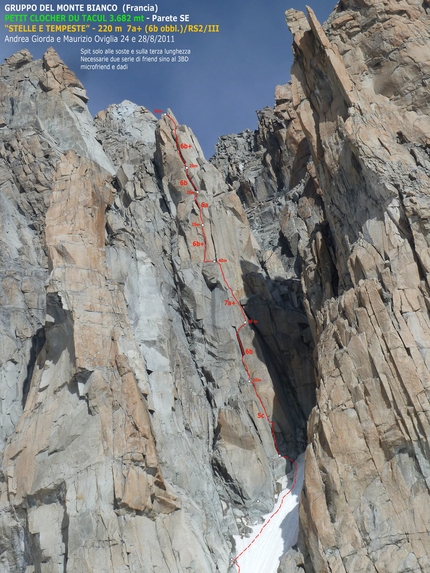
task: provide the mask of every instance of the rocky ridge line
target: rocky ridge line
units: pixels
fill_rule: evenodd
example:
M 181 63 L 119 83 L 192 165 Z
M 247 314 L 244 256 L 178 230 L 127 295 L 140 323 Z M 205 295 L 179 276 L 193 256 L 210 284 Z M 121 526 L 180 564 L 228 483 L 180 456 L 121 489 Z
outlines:
M 4 116 L 0 224 L 9 232 L 2 255 L 2 392 L 12 409 L 1 413 L 10 476 L 3 472 L 0 482 L 0 555 L 6 571 L 49 571 L 60 561 L 66 569 L 81 540 L 74 527 L 84 516 L 81 503 L 98 490 L 92 513 L 96 520 L 77 531 L 90 531 L 96 547 L 88 547 L 88 555 L 102 555 L 108 571 L 229 571 L 233 534 L 245 532 L 272 503 L 285 467 L 280 465 L 267 427 L 258 420 L 256 404 L 242 367 L 230 308 L 224 306 L 227 293 L 218 274 L 204 267 L 191 242 L 200 239 L 192 225 L 199 215 L 179 185 L 182 167 L 170 126 L 129 101 L 101 112 L 89 130 L 75 115 L 85 108 L 63 63 L 52 51 L 37 63 L 23 50 L 0 68 L 4 81 L 1 103 Z M 222 138 L 211 164 L 206 161 L 190 129 L 180 126 L 179 136 L 193 145 L 186 160 L 197 164 L 196 177 L 208 204 L 209 253 L 229 260 L 228 278 L 248 316 L 258 319 L 258 326 L 245 344 L 254 350 L 256 375 L 267 381 L 262 393 L 283 447 L 294 456 L 304 448 L 308 414 L 305 484 L 300 506 L 299 545 L 284 557 L 279 573 L 427 571 L 429 530 L 429 310 L 427 200 L 430 177 L 428 101 L 425 96 L 430 63 L 428 7 L 420 1 L 341 0 L 323 28 L 312 13 L 287 12 L 287 21 L 294 35 L 295 60 L 291 85 L 277 87 L 275 109 L 261 111 L 257 133 Z M 134 507 L 142 497 L 140 476 L 128 492 L 106 479 L 107 489 L 97 490 L 83 478 L 81 495 L 74 502 L 72 484 L 89 460 L 77 458 L 66 472 L 50 462 L 79 445 L 55 434 L 47 441 L 61 445 L 50 454 L 22 450 L 11 455 L 15 435 L 39 418 L 37 433 L 48 431 L 34 401 L 42 371 L 64 368 L 66 382 L 58 391 L 78 407 L 58 418 L 57 427 L 71 427 L 85 444 L 87 423 L 106 430 L 97 444 L 114 444 L 115 425 L 106 426 L 103 413 L 87 406 L 92 384 L 76 377 L 85 361 L 86 332 L 98 327 L 85 307 L 85 293 L 72 295 L 72 320 L 57 311 L 45 321 L 45 301 L 55 310 L 65 306 L 54 294 L 75 281 L 76 259 L 64 240 L 51 235 L 50 252 L 45 245 L 45 213 L 55 214 L 52 186 L 59 165 L 70 164 L 73 173 L 95 173 L 108 200 L 96 198 L 98 232 L 86 238 L 85 209 L 75 222 L 79 241 L 94 243 L 100 300 L 115 300 L 119 310 L 113 317 L 105 308 L 100 318 L 119 331 L 127 352 L 111 347 L 111 367 L 102 373 L 114 394 L 122 371 L 134 393 L 121 400 L 105 400 L 113 415 L 119 403 L 148 413 L 142 428 L 148 449 L 155 443 L 155 455 L 150 464 L 134 455 L 123 463 L 114 447 L 109 450 L 122 475 L 154 474 L 148 502 L 142 510 Z M 67 136 L 56 123 L 39 124 L 38 116 L 54 102 L 76 133 L 77 151 L 67 155 Z M 53 490 L 46 490 L 37 472 L 27 477 L 15 470 L 22 459 L 29 459 L 37 470 L 41 459 L 55 478 Z M 57 362 L 50 329 L 57 329 L 63 342 L 77 340 L 78 362 L 67 342 Z M 14 114 L 23 94 L 30 94 L 27 123 Z M 42 387 L 41 406 L 57 405 L 50 386 Z M 47 89 L 46 75 L 55 67 L 59 89 Z M 43 285 L 50 275 L 56 280 L 47 284 L 55 296 L 47 299 Z M 101 212 L 106 208 L 106 228 L 101 238 Z M 92 365 L 83 369 L 92 379 Z
M 341 1 L 323 30 L 310 8 L 307 21 L 303 13 L 290 10 L 285 14 L 294 38 L 295 62 L 292 71 L 293 104 L 309 144 L 321 192 L 330 238 L 323 296 L 309 298 L 308 315 L 316 343 L 317 405 L 309 418 L 304 487 L 300 505 L 301 534 L 298 551 L 288 554 L 280 570 L 284 573 L 296 571 L 383 572 L 427 571 L 430 566 L 428 547 L 430 537 L 429 490 L 429 412 L 430 382 L 428 356 L 429 327 L 428 236 L 426 225 L 429 183 L 429 127 L 428 104 L 421 95 L 429 70 L 430 41 L 427 10 L 421 2 L 361 2 Z M 315 284 L 314 262 L 307 249 L 318 253 L 318 236 L 311 237 L 310 245 L 302 247 L 304 289 Z

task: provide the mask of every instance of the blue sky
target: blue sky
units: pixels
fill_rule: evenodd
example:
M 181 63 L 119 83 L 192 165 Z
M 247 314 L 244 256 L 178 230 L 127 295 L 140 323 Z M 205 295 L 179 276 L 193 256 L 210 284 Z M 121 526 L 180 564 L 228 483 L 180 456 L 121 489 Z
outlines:
M 305 9 L 306 2 L 298 0 L 218 0 L 211 2 L 199 0 L 158 0 L 158 15 L 171 15 L 189 14 L 192 24 L 219 24 L 219 33 L 176 35 L 174 44 L 94 44 L 76 44 L 57 43 L 55 47 L 64 61 L 77 75 L 84 85 L 90 98 L 89 107 L 93 115 L 110 104 L 128 99 L 151 110 L 171 108 L 179 122 L 189 125 L 196 134 L 207 157 L 212 155 L 219 135 L 257 128 L 256 111 L 275 102 L 273 97 L 275 86 L 289 81 L 292 61 L 292 37 L 286 25 L 284 14 L 288 8 Z M 101 48 L 189 48 L 192 52 L 188 63 L 160 63 L 130 64 L 127 71 L 94 71 L 80 70 L 80 48 Z M 40 58 L 47 45 L 38 43 L 14 44 L 3 42 L 6 32 L 3 27 L 0 60 L 23 47 L 28 47 L 36 59 Z M 308 0 L 320 21 L 324 21 L 335 6 L 335 0 L 320 0 L 314 3 Z M 145 5 L 147 1 L 129 0 L 130 5 Z M 3 20 L 6 12 L 2 11 Z

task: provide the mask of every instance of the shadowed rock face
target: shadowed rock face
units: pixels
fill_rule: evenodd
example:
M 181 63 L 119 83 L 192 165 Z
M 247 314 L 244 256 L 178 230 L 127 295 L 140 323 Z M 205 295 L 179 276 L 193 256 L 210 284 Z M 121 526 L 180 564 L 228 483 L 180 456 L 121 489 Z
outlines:
M 93 122 L 88 112 L 84 88 L 51 48 L 39 62 L 23 49 L 1 65 L 0 234 L 0 377 L 1 408 L 0 564 L 7 573 L 107 572 L 232 573 L 233 536 L 272 509 L 281 478 L 290 468 L 277 456 L 268 422 L 258 416 L 258 403 L 243 366 L 235 330 L 243 321 L 217 265 L 202 262 L 198 211 L 192 197 L 183 191 L 184 167 L 176 145 L 185 142 L 184 160 L 190 164 L 204 209 L 208 259 L 226 258 L 225 277 L 249 317 L 259 322 L 241 331 L 243 345 L 253 352 L 248 362 L 276 432 L 281 452 L 295 457 L 306 448 L 305 484 L 300 502 L 300 543 L 283 558 L 278 573 L 404 573 L 429 571 L 429 501 L 430 323 L 428 201 L 430 178 L 428 97 L 429 25 L 426 2 L 340 2 L 323 29 L 314 16 L 291 10 L 285 15 L 294 38 L 295 61 L 290 84 L 276 87 L 274 108 L 258 112 L 258 130 L 220 138 L 215 156 L 207 162 L 190 128 L 178 125 L 172 113 L 158 120 L 146 109 L 127 101 L 100 112 Z

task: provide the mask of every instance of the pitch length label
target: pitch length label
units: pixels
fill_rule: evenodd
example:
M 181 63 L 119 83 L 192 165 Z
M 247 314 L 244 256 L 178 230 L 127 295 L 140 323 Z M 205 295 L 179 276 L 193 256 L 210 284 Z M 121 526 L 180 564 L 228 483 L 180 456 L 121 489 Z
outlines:
M 232 299 L 225 300 L 225 306 L 239 308 L 243 321 L 236 330 L 236 335 L 242 358 L 242 364 L 248 378 L 248 382 L 252 385 L 260 410 L 257 414 L 257 420 L 266 420 L 270 427 L 274 445 L 278 456 L 290 461 L 294 468 L 293 482 L 290 488 L 283 496 L 277 508 L 265 522 L 256 536 L 242 552 L 231 560 L 239 573 L 241 572 L 239 560 L 261 536 L 264 530 L 281 509 L 285 500 L 296 486 L 298 467 L 297 462 L 286 455 L 280 453 L 277 441 L 274 422 L 269 415 L 255 384 L 263 382 L 260 378 L 254 378 L 246 359 L 255 353 L 251 348 L 244 348 L 240 333 L 243 328 L 253 324 L 257 324 L 257 320 L 249 319 L 227 280 L 223 267 L 229 261 L 223 257 L 213 260 L 207 259 L 207 236 L 205 230 L 203 208 L 209 208 L 209 204 L 199 200 L 199 190 L 189 171 L 193 164 L 187 164 L 182 153 L 182 149 L 189 149 L 193 145 L 179 142 L 176 122 L 171 116 L 163 114 L 169 119 L 173 126 L 176 146 L 178 154 L 184 166 L 185 173 L 183 179 L 179 180 L 179 187 L 185 188 L 189 186 L 193 189 L 186 189 L 186 194 L 192 195 L 199 214 L 199 220 L 196 225 L 192 222 L 192 226 L 197 226 L 201 230 L 202 240 L 192 242 L 193 247 L 203 248 L 202 263 L 212 263 L 218 265 L 224 284 Z

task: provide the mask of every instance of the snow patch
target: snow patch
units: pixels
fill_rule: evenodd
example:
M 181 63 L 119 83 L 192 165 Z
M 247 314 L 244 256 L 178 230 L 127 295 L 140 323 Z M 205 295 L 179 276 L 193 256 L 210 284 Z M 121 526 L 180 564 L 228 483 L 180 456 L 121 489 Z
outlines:
M 273 512 L 264 516 L 264 524 L 259 524 L 252 527 L 252 533 L 247 537 L 235 536 L 236 546 L 236 556 L 244 552 L 236 561 L 240 567 L 240 573 L 277 573 L 278 566 L 281 558 L 291 547 L 297 543 L 299 523 L 298 507 L 300 495 L 303 486 L 305 453 L 303 453 L 296 460 L 298 468 L 295 487 L 290 491 L 293 482 L 294 472 L 288 473 L 288 481 L 290 485 L 280 492 L 276 505 Z

